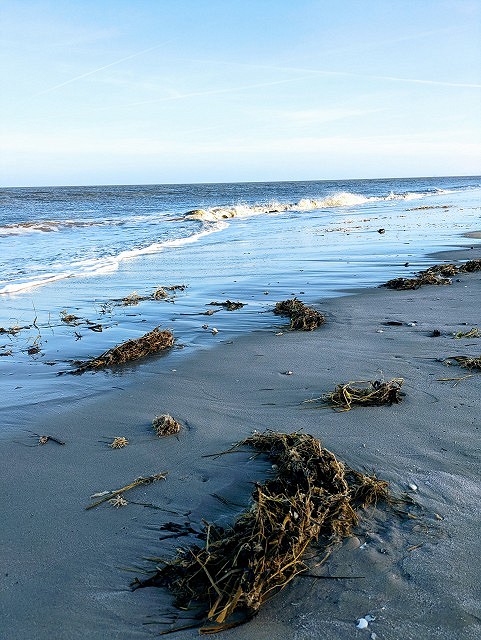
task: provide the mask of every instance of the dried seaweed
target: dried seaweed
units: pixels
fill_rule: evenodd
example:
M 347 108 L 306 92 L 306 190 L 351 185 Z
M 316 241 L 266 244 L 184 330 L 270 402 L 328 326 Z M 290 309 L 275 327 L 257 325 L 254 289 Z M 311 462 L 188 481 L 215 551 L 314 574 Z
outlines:
M 254 434 L 231 449 L 248 446 L 267 455 L 275 465 L 276 475 L 262 484 L 255 483 L 252 507 L 241 515 L 229 530 L 207 524 L 205 547 L 196 545 L 178 550 L 178 555 L 157 569 L 153 576 L 142 582 L 136 580 L 132 587 L 151 586 L 165 586 L 176 596 L 175 605 L 182 609 L 201 608 L 200 634 L 215 633 L 245 622 L 254 616 L 265 601 L 307 569 L 303 556 L 310 544 L 319 541 L 324 560 L 338 541 L 351 534 L 359 519 L 355 509 L 373 504 L 380 500 L 390 501 L 388 483 L 354 471 L 339 460 L 311 435 L 299 433 L 284 434 L 268 431 Z M 161 634 L 178 630 L 171 629 Z
M 172 346 L 174 342 L 174 338 L 172 332 L 168 330 L 161 330 L 157 327 L 139 338 L 129 340 L 113 348 L 106 351 L 99 356 L 83 362 L 79 362 L 77 368 L 69 372 L 73 374 L 80 374 L 88 370 L 98 370 L 103 368 L 121 365 L 129 361 L 137 360 L 151 354 L 157 353 Z
M 481 270 L 481 259 L 474 259 L 458 266 L 454 264 L 444 264 L 434 265 L 423 271 L 418 272 L 417 276 L 410 278 L 401 277 L 390 280 L 381 286 L 399 290 L 405 290 L 416 289 L 425 285 L 448 285 L 452 283 L 451 278 L 460 273 L 469 273 Z
M 319 312 L 310 307 L 307 306 L 301 301 L 295 298 L 279 302 L 275 305 L 274 312 L 277 315 L 281 315 L 290 317 L 290 330 L 298 330 L 311 331 L 317 328 L 325 322 L 325 317 Z
M 455 363 L 462 367 L 469 369 L 481 369 L 481 356 L 477 357 L 467 356 L 452 356 L 443 361 L 448 365 Z
M 433 272 L 425 272 L 420 272 L 417 277 L 409 278 L 403 278 L 403 277 L 392 279 L 382 285 L 380 285 L 388 288 L 400 290 L 408 290 L 417 289 L 425 285 L 448 285 L 452 284 L 451 278 L 440 276 Z
M 178 291 L 184 291 L 188 286 L 183 284 L 182 285 L 162 286 L 157 287 L 151 294 L 145 295 L 140 295 L 135 291 L 123 298 L 119 299 L 114 299 L 111 303 L 121 306 L 134 306 L 141 302 L 152 300 L 157 301 L 169 299 L 172 301 L 174 297 L 173 292 Z M 171 295 L 168 295 L 170 291 Z
M 118 449 L 123 448 L 129 444 L 129 442 L 127 438 L 123 437 L 115 437 L 111 443 L 110 442 L 109 446 L 114 449 Z
M 404 382 L 402 378 L 395 378 L 385 382 L 381 381 L 356 381 L 338 385 L 333 392 L 324 395 L 319 398 L 304 401 L 307 403 L 318 402 L 327 403 L 335 409 L 339 411 L 348 411 L 354 406 L 373 406 L 390 405 L 399 403 L 404 395 L 401 391 L 402 384 Z
M 152 426 L 158 436 L 162 437 L 178 433 L 181 429 L 181 424 L 168 414 L 163 414 L 154 418 L 152 422 Z
M 481 271 L 481 259 L 474 259 L 468 261 L 462 265 L 460 266 L 459 271 L 465 273 L 469 273 L 479 271 Z
M 214 301 L 209 303 L 210 306 L 219 306 L 229 311 L 232 311 L 240 309 L 245 306 L 245 303 L 238 302 L 240 301 L 235 302 L 228 300 L 224 301 L 226 302 L 216 302 Z
M 454 339 L 471 338 L 477 338 L 481 337 L 481 332 L 478 328 L 474 327 L 470 330 L 465 332 L 457 332 L 453 334 Z

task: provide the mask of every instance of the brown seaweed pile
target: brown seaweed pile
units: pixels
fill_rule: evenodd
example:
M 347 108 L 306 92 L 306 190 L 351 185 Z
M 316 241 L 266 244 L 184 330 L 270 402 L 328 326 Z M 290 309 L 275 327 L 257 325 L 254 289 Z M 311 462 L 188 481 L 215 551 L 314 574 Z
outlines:
M 297 330 L 311 331 L 317 328 L 325 322 L 325 317 L 319 312 L 312 308 L 307 306 L 301 301 L 295 298 L 279 302 L 275 305 L 274 312 L 277 315 L 281 315 L 290 317 L 290 330 Z
M 181 429 L 181 424 L 168 414 L 163 414 L 154 418 L 152 422 L 152 427 L 158 436 L 162 437 L 178 433 Z
M 410 278 L 401 277 L 390 280 L 381 286 L 387 287 L 392 289 L 403 290 L 417 289 L 422 286 L 427 285 L 448 285 L 452 283 L 451 277 L 461 273 L 469 273 L 481 270 L 481 259 L 473 259 L 459 266 L 452 264 L 443 264 L 435 265 L 423 271 L 418 272 L 417 276 Z
M 353 470 L 340 461 L 313 436 L 300 433 L 286 434 L 268 431 L 254 434 L 233 447 L 248 446 L 266 454 L 275 465 L 276 475 L 263 484 L 255 483 L 252 507 L 241 515 L 229 531 L 208 524 L 205 545 L 180 549 L 174 559 L 157 568 L 155 575 L 142 582 L 136 580 L 132 586 L 164 586 L 174 593 L 176 606 L 182 609 L 201 609 L 196 626 L 200 625 L 200 633 L 214 633 L 244 623 L 253 617 L 266 600 L 284 587 L 298 575 L 307 570 L 303 557 L 310 544 L 322 538 L 322 554 L 326 559 L 333 544 L 351 534 L 358 521 L 357 508 L 374 504 L 379 500 L 390 501 L 388 483 Z M 161 634 L 176 631 L 171 629 Z
M 404 381 L 402 378 L 395 378 L 385 382 L 379 381 L 360 381 L 337 385 L 334 391 L 314 400 L 309 400 L 305 402 L 316 402 L 320 401 L 328 404 L 338 411 L 348 411 L 354 406 L 373 406 L 390 405 L 399 403 L 404 395 L 401 392 L 401 388 Z
M 108 350 L 96 357 L 86 361 L 76 363 L 78 367 L 68 373 L 80 374 L 88 370 L 98 370 L 104 368 L 125 364 L 127 362 L 137 360 L 149 355 L 157 353 L 172 346 L 174 342 L 174 338 L 172 332 L 168 330 L 161 330 L 158 326 L 151 331 L 138 338 L 129 340 Z

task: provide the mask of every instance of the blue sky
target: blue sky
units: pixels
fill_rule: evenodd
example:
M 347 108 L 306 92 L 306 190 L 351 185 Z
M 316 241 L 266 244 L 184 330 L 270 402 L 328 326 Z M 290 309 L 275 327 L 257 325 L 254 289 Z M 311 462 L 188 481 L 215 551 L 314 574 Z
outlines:
M 0 68 L 2 88 L 0 107 L 0 185 L 119 184 L 324 179 L 481 174 L 481 0 L 110 0 L 1 1 L 0 6 Z

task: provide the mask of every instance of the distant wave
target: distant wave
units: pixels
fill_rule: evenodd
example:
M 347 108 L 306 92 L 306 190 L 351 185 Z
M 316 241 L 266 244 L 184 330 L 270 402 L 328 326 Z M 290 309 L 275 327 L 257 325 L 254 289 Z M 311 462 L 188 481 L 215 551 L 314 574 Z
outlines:
M 105 226 L 120 226 L 134 222 L 152 221 L 153 216 L 143 215 L 132 216 L 121 218 L 108 218 L 93 220 L 86 219 L 80 220 L 67 219 L 51 220 L 42 220 L 14 223 L 8 224 L 0 227 L 0 237 L 4 236 L 21 235 L 32 233 L 49 233 L 78 228 L 100 227 Z
M 38 221 L 24 222 L 0 226 L 0 236 L 21 235 L 31 233 L 45 233 L 56 232 L 68 228 L 101 226 L 114 223 L 113 221 L 77 220 L 40 220 Z
M 217 231 L 221 231 L 227 227 L 227 223 L 219 222 L 215 224 L 207 225 L 200 231 L 184 238 L 176 238 L 157 243 L 153 243 L 147 246 L 123 251 L 115 255 L 76 261 L 69 264 L 67 268 L 60 264 L 55 265 L 58 271 L 45 273 L 38 273 L 10 283 L 0 282 L 0 285 L 4 285 L 0 290 L 0 294 L 15 294 L 60 280 L 77 277 L 91 277 L 115 272 L 122 261 L 145 255 L 158 253 L 166 249 L 179 247 L 196 242 L 203 237 Z
M 399 194 L 391 192 L 386 196 L 368 196 L 347 192 L 339 192 L 328 196 L 322 199 L 311 199 L 305 198 L 295 203 L 282 203 L 275 201 L 264 204 L 249 205 L 241 204 L 228 207 L 214 207 L 207 209 L 198 209 L 189 211 L 180 219 L 187 219 L 211 222 L 233 218 L 243 218 L 262 214 L 277 213 L 289 211 L 307 211 L 328 208 L 362 205 L 369 202 L 377 202 L 397 200 L 412 200 L 450 192 L 440 189 L 435 191 L 423 192 L 410 192 Z

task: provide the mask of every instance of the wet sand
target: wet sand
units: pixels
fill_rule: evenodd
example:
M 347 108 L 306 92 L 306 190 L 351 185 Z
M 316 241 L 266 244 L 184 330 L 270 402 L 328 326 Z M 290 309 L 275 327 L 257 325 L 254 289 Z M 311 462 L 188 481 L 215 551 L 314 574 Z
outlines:
M 446 367 L 440 360 L 457 354 L 481 355 L 481 339 L 455 340 L 452 333 L 480 326 L 481 273 L 461 275 L 450 286 L 426 287 L 413 291 L 370 290 L 319 304 L 328 321 L 313 333 L 289 332 L 281 319 L 273 315 L 272 330 L 260 331 L 231 341 L 215 335 L 217 346 L 183 359 L 157 358 L 113 376 L 114 389 L 100 398 L 85 400 L 59 410 L 46 424 L 39 414 L 24 428 L 65 440 L 64 446 L 51 442 L 39 447 L 29 433 L 9 434 L 1 441 L 2 526 L 0 532 L 2 637 L 9 639 L 135 639 L 154 636 L 166 627 L 157 623 L 172 611 L 170 594 L 154 587 L 130 592 L 129 582 L 151 566 L 145 556 L 169 556 L 186 538 L 161 542 L 161 525 L 169 521 L 200 524 L 201 518 L 227 524 L 236 514 L 212 494 L 247 504 L 252 481 L 265 479 L 269 464 L 243 454 L 205 458 L 258 430 L 305 431 L 317 437 L 342 460 L 358 470 L 373 469 L 399 493 L 406 491 L 417 501 L 416 518 L 402 520 L 380 509 L 365 512 L 356 536 L 344 542 L 323 568 L 326 575 L 344 578 L 320 580 L 298 579 L 267 603 L 253 621 L 219 636 L 231 640 L 293 640 L 369 638 L 373 632 L 379 640 L 478 638 L 481 632 L 481 567 L 479 561 L 480 489 L 479 406 L 481 375 L 454 366 Z M 345 414 L 301 404 L 351 380 L 370 380 L 403 376 L 406 396 L 401 404 L 388 407 L 357 408 Z M 167 471 L 167 479 L 125 494 L 133 502 L 120 509 L 105 504 L 86 512 L 92 493 L 120 488 L 137 477 Z M 168 412 L 185 425 L 179 436 L 159 440 L 150 427 L 153 416 Z M 479 258 L 479 249 L 440 255 L 441 260 Z M 115 451 L 106 444 L 116 436 L 125 436 L 131 444 Z M 369 613 L 375 618 L 366 630 L 356 630 L 356 620 Z M 198 637 L 195 629 L 168 636 L 181 639 Z M 464 378 L 444 382 L 439 378 Z M 435 328 L 442 335 L 430 337 Z

